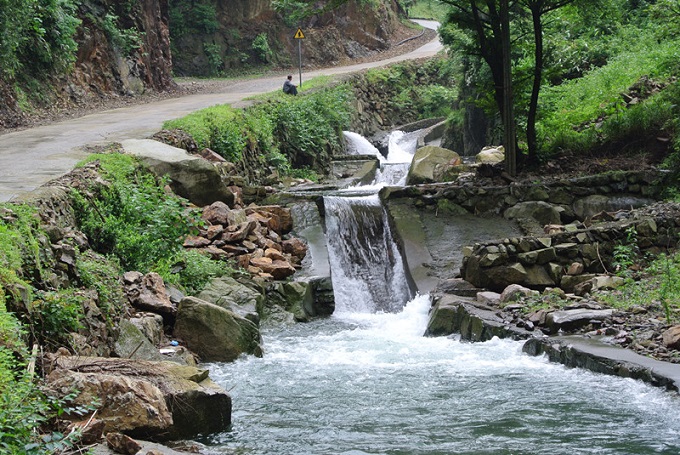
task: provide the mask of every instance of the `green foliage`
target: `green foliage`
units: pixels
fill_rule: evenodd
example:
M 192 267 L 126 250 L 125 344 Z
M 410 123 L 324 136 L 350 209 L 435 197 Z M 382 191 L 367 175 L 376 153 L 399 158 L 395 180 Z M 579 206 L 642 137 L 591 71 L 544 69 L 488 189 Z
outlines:
M 101 26 L 102 28 L 109 38 L 113 46 L 122 51 L 125 55 L 129 55 L 134 51 L 139 49 L 142 44 L 142 32 L 141 32 L 135 28 L 123 28 L 120 24 L 120 18 L 116 15 L 112 13 L 107 13 L 101 22 Z
M 654 96 L 631 108 L 626 108 L 620 95 L 644 76 L 659 81 L 668 80 L 678 69 L 679 48 L 680 42 L 668 41 L 659 44 L 651 33 L 641 33 L 629 50 L 611 59 L 606 66 L 594 70 L 583 77 L 543 90 L 540 102 L 543 114 L 539 120 L 537 127 L 543 154 L 549 156 L 559 150 L 566 149 L 578 152 L 592 148 L 600 143 L 618 141 L 628 138 L 639 138 L 641 134 L 653 134 L 668 125 L 671 120 L 677 116 L 676 99 L 669 99 L 667 94 Z
M 306 96 L 288 97 L 278 104 L 274 113 L 276 121 L 275 133 L 280 151 L 289 157 L 294 167 L 299 167 L 305 164 L 309 164 L 308 159 L 313 158 L 324 151 L 329 154 L 341 148 L 341 132 L 349 126 L 349 88 L 343 85 L 332 89 L 322 90 Z
M 210 148 L 228 160 L 234 162 L 241 160 L 243 151 L 247 143 L 248 131 L 245 130 L 248 126 L 242 111 L 226 105 L 218 105 L 197 111 L 182 118 L 165 122 L 163 126 L 164 129 L 182 129 L 193 137 L 200 148 Z M 258 134 L 266 134 L 266 126 L 259 124 L 263 127 L 257 132 L 251 132 L 258 140 Z M 267 141 L 267 137 L 262 137 L 263 141 Z
M 427 85 L 423 86 L 415 86 L 413 91 L 421 118 L 444 117 L 449 115 L 458 96 L 458 92 L 457 87 L 453 87 L 438 85 Z
M 33 339 L 42 344 L 54 344 L 55 348 L 68 342 L 67 333 L 76 332 L 83 327 L 81 320 L 84 316 L 83 303 L 86 298 L 73 289 L 58 291 L 38 292 L 29 309 L 29 326 Z
M 118 154 L 94 155 L 88 160 L 99 160 L 103 176 L 111 183 L 102 189 L 100 198 L 94 199 L 78 191 L 72 191 L 72 198 L 79 224 L 88 237 L 94 249 L 105 254 L 111 254 L 117 257 L 124 269 L 148 272 L 160 261 L 177 253 L 181 249 L 182 239 L 198 224 L 198 214 L 187 209 L 182 199 L 165 193 L 163 189 L 163 182 L 159 182 L 150 172 L 144 169 L 130 156 Z
M 645 269 L 633 276 L 629 276 L 623 286 L 616 290 L 599 293 L 596 297 L 614 308 L 628 309 L 637 306 L 648 308 L 658 306 L 665 314 L 669 324 L 677 319 L 677 314 L 680 309 L 680 290 L 677 284 L 680 279 L 680 254 L 676 252 L 669 255 L 661 254 L 652 261 Z
M 0 207 L 0 256 L 0 303 L 4 303 L 8 298 L 20 301 L 25 300 L 21 293 L 26 292 L 29 301 L 32 289 L 29 282 L 31 277 L 40 278 L 42 274 L 42 262 L 40 254 L 40 249 L 38 221 L 33 208 L 23 205 L 6 204 Z
M 408 17 L 415 18 L 435 20 L 443 23 L 446 17 L 448 11 L 448 7 L 438 0 L 417 0 L 415 1 L 401 2 L 408 13 Z
M 221 48 L 218 44 L 206 42 L 203 45 L 203 49 L 207 59 L 210 67 L 210 75 L 217 75 L 221 74 L 223 66 L 222 52 Z
M 74 36 L 80 22 L 75 16 L 76 2 L 72 0 L 0 0 L 0 71 L 0 76 L 10 79 L 17 78 L 21 80 L 42 79 L 66 68 L 74 61 L 77 48 Z
M 257 35 L 252 44 L 252 48 L 260 60 L 265 63 L 269 63 L 272 59 L 273 53 L 269 45 L 266 33 L 262 33 Z
M 169 16 L 171 40 L 176 40 L 186 35 L 199 34 L 204 34 L 209 35 L 217 31 L 220 25 L 217 19 L 217 15 L 214 3 L 207 1 L 170 0 L 169 5 Z
M 119 278 L 122 274 L 122 270 L 118 261 L 115 257 L 105 257 L 97 254 L 91 250 L 87 251 L 79 255 L 76 263 L 76 267 L 81 284 L 84 288 L 93 289 L 97 292 L 98 300 L 98 305 L 109 325 L 113 325 L 124 309 L 125 296 L 120 285 Z
M 164 259 L 157 264 L 155 271 L 161 275 L 166 283 L 170 283 L 183 289 L 187 294 L 192 295 L 200 292 L 209 281 L 213 278 L 223 276 L 233 276 L 239 273 L 232 263 L 223 261 L 213 260 L 209 257 L 194 250 L 187 250 L 185 249 L 178 252 L 175 256 Z
M 245 110 L 238 110 L 226 105 L 215 106 L 195 112 L 185 117 L 163 123 L 163 129 L 181 129 L 190 134 L 201 148 L 209 147 L 231 162 L 240 163 L 247 171 L 257 165 L 270 165 L 284 175 L 289 175 L 291 168 L 320 165 L 318 158 L 321 154 L 328 155 L 341 147 L 341 131 L 349 126 L 349 86 L 322 87 L 303 96 L 291 97 L 277 91 L 267 98 L 271 102 L 261 103 Z
M 626 230 L 626 239 L 614 247 L 613 254 L 613 263 L 616 268 L 616 272 L 623 276 L 629 276 L 631 267 L 639 261 L 640 257 L 640 252 L 637 240 L 637 231 L 633 225 Z

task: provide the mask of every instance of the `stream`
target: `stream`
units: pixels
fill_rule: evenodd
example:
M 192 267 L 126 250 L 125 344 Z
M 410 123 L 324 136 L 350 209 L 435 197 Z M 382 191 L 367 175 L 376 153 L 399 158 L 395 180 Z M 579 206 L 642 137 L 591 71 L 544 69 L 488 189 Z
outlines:
M 373 185 L 324 198 L 330 267 L 336 296 L 336 311 L 332 317 L 302 324 L 262 329 L 265 357 L 245 356 L 233 363 L 210 364 L 211 377 L 231 393 L 233 401 L 232 429 L 202 439 L 212 453 L 273 455 L 338 454 L 442 455 L 447 454 L 680 454 L 680 419 L 676 418 L 679 402 L 678 396 L 634 380 L 600 375 L 551 363 L 543 357 L 531 357 L 522 353 L 522 342 L 494 339 L 484 343 L 464 343 L 455 337 L 423 338 L 431 303 L 428 295 L 417 295 L 408 283 L 401 256 L 392 239 L 384 212 L 375 193 L 382 184 L 399 184 L 404 175 L 384 168 L 404 160 L 404 156 L 388 157 L 380 160 L 382 169 Z

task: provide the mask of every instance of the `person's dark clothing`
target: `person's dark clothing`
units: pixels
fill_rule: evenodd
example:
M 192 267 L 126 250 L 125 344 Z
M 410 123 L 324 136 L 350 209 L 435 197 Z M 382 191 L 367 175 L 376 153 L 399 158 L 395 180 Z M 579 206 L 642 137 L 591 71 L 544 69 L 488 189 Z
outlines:
M 297 95 L 297 87 L 290 81 L 292 80 L 286 80 L 283 85 L 283 92 L 289 94 L 293 95 Z

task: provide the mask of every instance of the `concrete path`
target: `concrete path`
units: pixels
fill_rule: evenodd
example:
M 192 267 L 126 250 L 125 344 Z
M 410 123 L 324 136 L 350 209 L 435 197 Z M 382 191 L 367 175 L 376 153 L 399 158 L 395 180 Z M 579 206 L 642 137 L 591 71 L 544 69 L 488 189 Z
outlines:
M 235 107 L 242 107 L 246 97 L 281 89 L 282 77 L 265 77 L 236 81 L 225 89 L 223 93 L 188 96 L 160 101 L 148 104 L 110 110 L 78 118 L 7 134 L 0 136 L 0 202 L 8 201 L 70 171 L 76 163 L 86 156 L 82 146 L 145 138 L 160 130 L 164 121 L 183 116 L 191 112 L 217 104 L 229 104 Z M 356 65 L 323 69 L 303 73 L 303 82 L 319 75 L 329 75 L 344 74 L 406 60 L 416 59 L 435 55 L 443 48 L 438 39 L 412 52 L 385 60 Z M 432 21 L 415 21 L 425 27 L 436 29 L 438 24 Z

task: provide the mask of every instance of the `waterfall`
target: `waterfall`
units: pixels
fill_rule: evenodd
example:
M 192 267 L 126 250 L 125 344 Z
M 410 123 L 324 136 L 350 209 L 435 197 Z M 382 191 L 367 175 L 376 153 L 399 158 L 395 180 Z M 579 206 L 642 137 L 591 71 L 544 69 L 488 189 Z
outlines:
M 377 194 L 367 196 L 353 197 L 325 196 L 324 200 L 326 219 L 326 235 L 328 244 L 331 275 L 335 297 L 336 313 L 367 313 L 400 311 L 412 296 L 406 275 L 402 257 L 393 239 L 385 211 Z
M 374 146 L 364 137 L 357 133 L 347 131 L 343 131 L 343 135 L 345 139 L 346 151 L 348 155 L 374 155 L 382 162 L 384 158 L 378 149 Z

